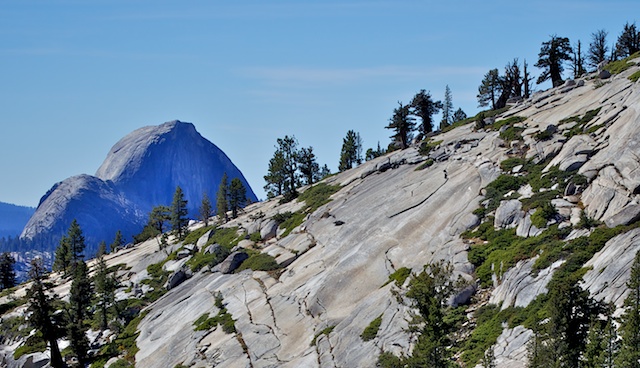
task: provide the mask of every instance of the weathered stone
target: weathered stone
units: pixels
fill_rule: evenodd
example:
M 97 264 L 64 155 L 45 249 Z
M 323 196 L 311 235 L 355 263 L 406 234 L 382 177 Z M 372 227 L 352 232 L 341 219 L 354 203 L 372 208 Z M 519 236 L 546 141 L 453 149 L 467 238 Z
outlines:
M 178 259 L 178 260 L 190 257 L 192 253 L 188 250 L 187 249 L 183 249 L 183 250 L 178 251 L 176 255 L 176 259 Z
M 276 237 L 278 228 L 278 224 L 275 220 L 271 219 L 262 224 L 262 228 L 260 230 L 260 236 L 263 241 L 267 241 L 271 239 Z
M 636 204 L 629 204 L 621 209 L 619 212 L 605 220 L 606 225 L 611 228 L 621 225 L 627 225 L 636 221 L 640 219 L 640 205 Z
M 522 210 L 522 204 L 519 200 L 515 199 L 513 200 L 507 200 L 501 201 L 500 206 L 496 209 L 495 214 L 494 226 L 497 228 L 515 228 L 524 216 L 524 212 Z
M 169 277 L 166 284 L 166 290 L 170 290 L 176 287 L 186 280 L 188 276 L 184 269 L 180 269 L 169 276 Z
M 476 285 L 472 284 L 467 286 L 463 289 L 452 296 L 448 302 L 448 305 L 455 307 L 469 303 L 469 302 L 475 293 L 477 289 Z
M 208 231 L 199 238 L 196 244 L 197 248 L 199 249 L 203 249 L 214 233 L 213 229 Z
M 229 274 L 236 270 L 240 265 L 245 260 L 249 257 L 247 253 L 242 251 L 236 251 L 228 256 L 224 261 L 217 265 L 211 270 L 214 272 L 219 272 L 225 274 Z
M 603 79 L 607 79 L 611 77 L 611 73 L 610 72 L 606 70 L 603 70 L 598 73 L 598 78 Z

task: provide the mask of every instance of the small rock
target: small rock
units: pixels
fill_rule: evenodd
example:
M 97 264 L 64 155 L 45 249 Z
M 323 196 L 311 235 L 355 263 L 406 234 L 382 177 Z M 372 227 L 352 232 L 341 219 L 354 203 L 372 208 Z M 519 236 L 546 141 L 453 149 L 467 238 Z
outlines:
M 172 274 L 168 279 L 166 286 L 166 290 L 170 290 L 176 287 L 186 280 L 188 279 L 187 274 L 184 269 L 180 269 Z
M 210 239 L 214 232 L 213 230 L 209 230 L 203 235 L 199 238 L 196 244 L 196 246 L 199 248 L 197 249 L 202 249 Z
M 598 78 L 603 79 L 607 79 L 611 77 L 611 73 L 610 72 L 606 70 L 603 70 L 598 74 Z
M 188 250 L 184 249 L 179 251 L 178 252 L 176 255 L 176 259 L 180 260 L 181 259 L 187 258 L 187 257 L 191 256 L 191 252 Z
M 278 223 L 274 220 L 272 219 L 268 221 L 261 227 L 260 234 L 262 240 L 265 241 L 269 240 L 276 237 L 278 228 Z
M 626 206 L 620 211 L 614 215 L 610 217 L 605 220 L 605 223 L 610 229 L 619 225 L 627 225 L 640 219 L 640 205 L 636 204 L 631 204 Z

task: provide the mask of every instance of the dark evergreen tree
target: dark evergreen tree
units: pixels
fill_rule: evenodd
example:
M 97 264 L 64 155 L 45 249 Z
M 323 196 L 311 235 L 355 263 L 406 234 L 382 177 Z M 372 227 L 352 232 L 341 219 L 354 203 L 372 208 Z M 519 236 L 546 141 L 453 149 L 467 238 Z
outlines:
M 84 261 L 80 260 L 75 264 L 74 274 L 69 294 L 68 322 L 67 327 L 67 336 L 69 340 L 71 350 L 83 368 L 87 362 L 87 353 L 89 349 L 89 341 L 86 335 L 88 328 L 86 320 L 89 315 L 89 310 L 93 293 L 90 280 L 88 276 L 88 269 Z
M 589 65 L 595 69 L 602 63 L 607 60 L 607 51 L 608 53 L 607 38 L 608 33 L 603 28 L 591 34 L 592 39 L 587 53 L 587 60 Z
M 439 101 L 434 101 L 431 96 L 430 93 L 422 89 L 414 96 L 410 105 L 411 113 L 421 119 L 421 123 L 418 127 L 418 132 L 424 136 L 433 131 L 434 126 L 433 115 L 437 114 L 443 107 L 442 103 Z M 379 148 L 377 152 L 382 152 Z
M 542 69 L 542 74 L 538 77 L 537 82 L 539 84 L 550 79 L 554 87 L 561 85 L 563 83 L 562 74 L 564 69 L 563 64 L 566 61 L 572 61 L 572 51 L 569 39 L 565 37 L 558 37 L 557 35 L 553 35 L 550 40 L 542 43 L 538 61 L 535 66 Z
M 440 128 L 441 130 L 445 128 L 451 124 L 453 117 L 453 109 L 452 94 L 450 89 L 448 85 L 446 85 L 444 99 L 442 103 L 442 118 L 440 124 Z
M 617 40 L 616 47 L 616 56 L 622 58 L 627 57 L 639 51 L 640 51 L 640 33 L 637 28 L 635 22 L 631 24 L 627 22 L 625 25 L 623 30 Z
M 125 244 L 124 238 L 122 233 L 121 230 L 117 230 L 113 241 L 110 246 L 110 248 L 112 252 Z M 105 248 L 105 253 L 103 254 L 106 254 L 106 250 Z
M 522 80 L 519 63 L 517 57 L 505 66 L 505 76 L 500 78 L 501 87 L 501 91 L 500 95 L 495 103 L 495 108 L 499 109 L 505 107 L 509 98 L 522 96 Z
M 188 201 L 184 198 L 184 194 L 180 186 L 177 186 L 173 196 L 173 200 L 171 206 L 171 210 L 170 214 L 171 218 L 171 231 L 177 235 L 179 239 L 183 239 L 186 234 L 186 228 L 188 224 L 188 220 L 187 216 L 188 214 L 187 205 Z
M 283 188 L 283 194 L 286 200 L 290 200 L 298 196 L 297 188 L 298 184 L 298 158 L 299 154 L 297 146 L 298 142 L 294 136 L 284 136 L 286 137 L 277 139 L 278 144 L 277 149 L 282 152 L 284 163 L 282 175 L 284 179 Z
M 95 291 L 96 319 L 97 318 L 100 324 L 100 328 L 104 330 L 108 327 L 109 316 L 112 314 L 112 310 L 115 302 L 115 292 L 117 288 L 117 280 L 109 273 L 104 256 L 106 248 L 106 244 L 102 243 L 99 247 L 97 257 L 96 268 L 93 280 Z
M 65 235 L 60 238 L 59 245 L 56 249 L 54 256 L 53 271 L 62 272 L 64 276 L 66 276 L 71 267 L 72 260 L 72 256 L 70 246 L 70 242 L 67 236 Z
M 375 150 L 371 148 L 367 149 L 365 160 L 368 161 L 381 156 L 386 152 L 381 148 L 379 141 Z
M 148 225 L 152 227 L 156 230 L 156 235 L 164 232 L 165 228 L 165 224 L 171 220 L 171 209 L 168 207 L 163 205 L 159 205 L 152 208 L 152 210 L 149 215 Z
M 613 316 L 616 307 L 610 303 L 604 310 L 604 319 L 599 318 L 599 316 L 594 316 L 590 326 L 587 338 L 587 343 L 584 355 L 581 363 L 581 367 L 588 368 L 612 368 L 616 365 L 614 364 L 619 348 L 619 342 Z
M 637 252 L 634 259 L 627 284 L 629 292 L 624 302 L 625 310 L 620 319 L 620 324 L 619 331 L 621 338 L 621 343 L 620 352 L 617 361 L 617 366 L 623 367 L 640 368 L 640 252 Z
M 309 147 L 307 148 L 303 148 L 300 150 L 298 159 L 299 163 L 299 169 L 303 179 L 304 179 L 306 185 L 311 185 L 319 180 L 320 180 L 320 168 L 318 163 L 317 163 L 315 154 L 313 152 L 313 147 Z
M 212 205 L 208 196 L 205 192 L 203 195 L 199 211 L 200 216 L 200 220 L 204 222 L 205 227 L 209 225 L 209 219 L 212 215 L 213 209 L 212 210 Z
M 460 108 L 458 108 L 453 115 L 453 122 L 458 122 L 467 118 L 467 114 Z
M 58 345 L 57 339 L 63 336 L 63 331 L 61 327 L 61 322 L 55 312 L 54 301 L 59 298 L 51 292 L 53 285 L 46 280 L 44 267 L 40 258 L 37 258 L 31 261 L 31 268 L 29 272 L 29 276 L 32 281 L 31 287 L 27 291 L 26 295 L 29 302 L 28 312 L 29 312 L 28 322 L 31 327 L 39 331 L 44 339 L 48 344 L 50 349 L 51 359 L 50 363 L 53 368 L 62 368 L 64 365 Z
M 530 75 L 528 71 L 528 65 L 525 58 L 523 62 L 523 78 L 522 82 L 523 88 L 523 97 L 525 98 L 529 98 L 530 96 L 531 91 L 532 87 L 532 82 L 533 78 Z
M 66 236 L 68 243 L 69 249 L 71 256 L 72 264 L 79 261 L 83 259 L 84 257 L 83 253 L 86 247 L 85 240 L 81 229 L 76 219 L 74 219 L 71 224 L 68 231 Z
M 320 168 L 319 177 L 321 179 L 323 179 L 331 175 L 331 171 L 330 170 L 326 164 L 325 163 L 321 169 Z
M 362 149 L 362 142 L 359 134 L 352 130 L 349 130 L 344 138 L 340 156 L 339 169 L 341 172 L 352 168 L 360 164 L 362 161 L 361 153 Z
M 394 113 L 389 124 L 384 128 L 393 130 L 394 134 L 390 137 L 397 148 L 404 149 L 408 147 L 412 137 L 412 133 L 415 128 L 415 120 L 410 113 L 410 105 L 404 105 L 400 102 L 398 102 L 399 106 L 394 109 Z
M 498 98 L 502 92 L 502 82 L 499 73 L 498 69 L 492 69 L 485 75 L 478 89 L 478 93 L 477 97 L 479 105 L 479 107 L 484 107 L 490 105 L 492 110 L 496 110 L 496 103 Z
M 584 66 L 584 56 L 582 51 L 581 42 L 579 39 L 577 43 L 572 49 L 573 59 L 572 58 L 571 68 L 573 72 L 573 78 L 578 78 L 586 73 Z
M 229 206 L 232 212 L 232 217 L 236 219 L 238 215 L 238 211 L 246 205 L 246 189 L 242 182 L 239 178 L 234 178 L 231 182 L 229 189 Z
M 268 198 L 272 198 L 284 194 L 285 172 L 285 160 L 283 152 L 277 149 L 273 156 L 269 162 L 268 173 L 264 177 L 266 184 L 264 188 L 267 194 Z
M 228 217 L 227 213 L 229 209 L 228 197 L 229 197 L 228 177 L 225 171 L 219 185 L 217 194 L 216 201 L 217 214 L 220 221 L 224 223 L 228 221 Z
M 14 287 L 16 284 L 16 276 L 14 268 L 16 262 L 10 253 L 6 252 L 0 255 L 0 290 L 2 290 Z

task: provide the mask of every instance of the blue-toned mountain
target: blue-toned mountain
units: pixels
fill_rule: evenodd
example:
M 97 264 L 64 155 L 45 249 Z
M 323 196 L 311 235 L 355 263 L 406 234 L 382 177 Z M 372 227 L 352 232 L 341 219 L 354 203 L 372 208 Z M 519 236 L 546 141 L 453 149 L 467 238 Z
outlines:
M 38 207 L 22 232 L 21 237 L 31 239 L 58 237 L 64 233 L 74 218 L 78 220 L 89 245 L 88 254 L 101 241 L 112 242 L 116 230 L 121 230 L 127 239 L 141 230 L 146 222 L 149 211 L 156 205 L 170 205 L 176 186 L 181 187 L 188 202 L 188 209 L 191 217 L 195 218 L 204 193 L 214 200 L 224 172 L 230 178 L 240 178 L 247 190 L 247 198 L 251 201 L 257 201 L 256 196 L 243 175 L 222 150 L 199 134 L 192 123 L 173 121 L 156 126 L 149 126 L 138 129 L 124 137 L 112 147 L 103 163 L 94 176 L 86 175 L 74 176 L 54 185 L 42 198 Z

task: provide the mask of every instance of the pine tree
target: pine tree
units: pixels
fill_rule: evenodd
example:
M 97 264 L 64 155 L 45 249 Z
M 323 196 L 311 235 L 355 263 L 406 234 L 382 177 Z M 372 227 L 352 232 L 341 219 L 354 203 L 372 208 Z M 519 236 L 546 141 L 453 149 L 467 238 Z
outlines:
M 414 96 L 410 105 L 411 113 L 421 119 L 421 123 L 418 127 L 418 132 L 424 136 L 433 131 L 434 126 L 433 115 L 437 114 L 443 107 L 442 103 L 439 101 L 434 101 L 431 96 L 426 90 L 422 89 Z M 378 152 L 382 151 L 378 147 Z
M 148 222 L 148 226 L 149 226 L 156 230 L 154 236 L 164 232 L 165 228 L 165 223 L 171 220 L 171 210 L 169 207 L 162 205 L 157 206 L 153 207 L 151 213 L 150 211 Z
M 622 58 L 630 56 L 635 53 L 640 51 L 640 32 L 638 31 L 635 23 L 630 24 L 626 23 L 622 32 L 618 38 L 616 45 L 616 55 Z
M 234 178 L 231 182 L 229 189 L 229 206 L 232 212 L 232 217 L 237 219 L 239 209 L 246 205 L 246 189 L 242 182 L 239 178 Z
M 610 303 L 605 309 L 605 320 L 595 316 L 590 326 L 587 338 L 587 343 L 581 366 L 585 368 L 614 368 L 614 361 L 619 349 L 619 345 L 616 327 L 614 322 L 613 313 L 616 307 Z
M 54 286 L 46 280 L 44 267 L 40 258 L 37 258 L 31 261 L 31 268 L 29 272 L 29 276 L 32 281 L 32 285 L 27 291 L 26 295 L 29 302 L 28 310 L 29 314 L 28 323 L 32 327 L 40 332 L 44 340 L 48 343 L 51 354 L 51 366 L 55 368 L 62 368 L 64 366 L 60 351 L 58 346 L 57 339 L 63 335 L 60 325 L 60 321 L 53 305 L 54 301 L 58 299 L 56 295 L 50 293 Z
M 492 110 L 496 110 L 496 103 L 498 98 L 502 92 L 502 84 L 498 69 L 492 69 L 485 75 L 478 89 L 478 93 L 477 97 L 479 105 L 479 107 L 484 107 L 490 105 Z
M 572 48 L 573 58 L 571 66 L 573 73 L 573 78 L 578 78 L 585 74 L 586 72 L 584 68 L 584 56 L 581 47 L 581 42 L 582 41 L 578 40 L 577 44 Z
M 70 270 L 72 261 L 72 257 L 69 238 L 65 234 L 60 240 L 59 245 L 56 249 L 54 257 L 53 270 L 55 271 L 62 272 L 65 277 L 68 275 L 68 271 Z
M 77 358 L 81 366 L 85 366 L 87 359 L 87 353 L 89 349 L 89 342 L 86 334 L 88 327 L 85 321 L 89 315 L 89 307 L 91 306 L 92 292 L 91 283 L 88 276 L 88 269 L 85 262 L 81 260 L 76 263 L 69 295 L 69 300 L 67 334 L 70 343 L 70 347 L 72 351 Z
M 209 224 L 209 218 L 211 217 L 212 213 L 212 206 L 208 196 L 206 193 L 203 193 L 203 197 L 201 202 L 200 211 L 199 209 L 200 218 L 204 223 L 204 224 L 206 228 Z
M 282 154 L 284 161 L 282 176 L 284 178 L 283 187 L 283 193 L 286 201 L 292 200 L 298 196 L 297 188 L 298 184 L 298 158 L 299 154 L 297 146 L 298 142 L 294 136 L 284 136 L 286 137 L 277 139 L 277 148 Z
M 640 367 L 640 272 L 640 252 L 637 252 L 634 259 L 627 285 L 629 293 L 624 302 L 625 310 L 620 319 L 620 325 L 619 330 L 621 338 L 621 343 L 620 352 L 617 362 L 618 366 L 634 368 Z
M 96 316 L 100 323 L 100 328 L 104 330 L 108 325 L 108 319 L 115 302 L 115 291 L 117 288 L 117 280 L 109 274 L 106 262 L 104 259 L 104 255 L 106 250 L 106 245 L 103 241 L 99 247 L 97 256 L 96 269 L 93 279 L 93 281 L 95 288 L 95 302 L 97 311 Z
M 564 69 L 563 64 L 564 61 L 569 61 L 573 58 L 571 56 L 572 50 L 570 44 L 569 39 L 565 37 L 558 37 L 557 35 L 553 35 L 549 41 L 543 42 L 539 55 L 539 59 L 535 66 L 539 68 L 543 69 L 542 74 L 538 77 L 537 82 L 539 84 L 547 80 L 551 79 L 553 87 L 563 84 L 562 73 Z
M 338 168 L 341 172 L 352 168 L 358 165 L 362 162 L 361 152 L 362 148 L 362 144 L 359 133 L 357 133 L 353 130 L 349 130 L 343 140 L 343 144 L 341 149 L 340 160 Z
M 400 102 L 398 102 L 399 106 L 395 109 L 389 124 L 384 128 L 393 130 L 395 134 L 391 136 L 393 142 L 398 148 L 403 149 L 408 148 L 415 126 L 414 118 L 410 114 L 410 105 L 404 105 Z
M 187 205 L 188 201 L 184 198 L 184 194 L 180 186 L 177 186 L 174 194 L 173 199 L 171 206 L 171 210 L 170 214 L 171 218 L 171 231 L 177 235 L 179 239 L 183 239 L 183 238 L 186 233 L 186 228 L 188 224 L 188 220 L 187 216 L 188 214 Z
M 228 199 L 228 189 L 229 191 L 228 182 L 228 178 L 226 172 L 223 175 L 223 176 L 219 185 L 216 199 L 216 203 L 217 213 L 218 217 L 221 222 L 227 222 L 228 220 L 227 212 L 229 208 Z
M 272 198 L 276 196 L 282 195 L 284 193 L 285 173 L 284 175 L 285 162 L 284 155 L 281 150 L 276 150 L 273 157 L 269 161 L 268 173 L 264 177 L 266 184 L 264 188 L 267 193 L 268 198 Z
M 319 174 L 319 178 L 322 179 L 323 179 L 331 175 L 331 171 L 330 170 L 326 164 L 325 163 L 321 169 L 320 168 Z
M 16 276 L 14 268 L 16 262 L 9 252 L 5 252 L 0 255 L 0 290 L 2 290 L 14 287 L 16 284 Z
M 299 162 L 299 169 L 301 173 L 306 185 L 311 185 L 316 182 L 320 179 L 319 174 L 320 170 L 319 165 L 316 160 L 316 156 L 313 152 L 313 147 L 306 148 L 302 148 L 300 151 L 298 160 Z
M 603 28 L 591 34 L 592 40 L 590 44 L 588 49 L 587 56 L 588 64 L 595 69 L 603 62 L 607 60 L 607 56 L 608 48 L 606 39 L 608 34 Z
M 366 161 L 369 161 L 378 157 L 382 156 L 385 152 L 381 147 L 379 142 L 377 143 L 377 147 L 375 150 L 371 148 L 367 149 L 366 155 L 365 158 Z
M 529 98 L 530 96 L 531 89 L 532 83 L 533 78 L 530 75 L 528 71 L 528 65 L 525 58 L 523 62 L 523 77 L 522 84 L 524 89 L 523 93 L 523 97 L 525 98 Z
M 453 119 L 452 119 L 454 123 L 457 122 L 461 121 L 467 118 L 467 114 L 460 108 L 458 108 L 453 115 Z
M 110 248 L 112 252 L 120 247 L 124 245 L 124 239 L 121 230 L 117 230 L 113 241 L 110 246 Z M 105 249 L 105 253 L 106 255 L 106 251 Z
M 452 94 L 450 89 L 448 85 L 446 85 L 444 99 L 442 105 L 442 118 L 440 124 L 440 128 L 441 130 L 445 128 L 451 124 L 453 116 L 453 109 Z
M 83 253 L 86 247 L 85 243 L 85 239 L 83 235 L 82 231 L 76 219 L 74 219 L 71 224 L 67 233 L 67 237 L 69 244 L 69 248 L 71 255 L 72 263 L 78 262 L 84 258 Z

